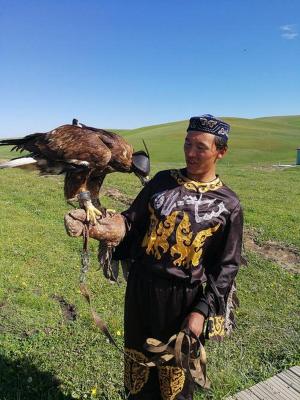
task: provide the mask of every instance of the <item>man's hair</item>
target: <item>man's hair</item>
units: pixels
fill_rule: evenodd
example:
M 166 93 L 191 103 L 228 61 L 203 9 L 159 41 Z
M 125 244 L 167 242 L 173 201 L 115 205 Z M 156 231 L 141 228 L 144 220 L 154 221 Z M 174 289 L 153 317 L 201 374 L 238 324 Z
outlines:
M 226 150 L 228 147 L 227 142 L 223 137 L 215 136 L 215 141 L 216 149 L 219 150 Z

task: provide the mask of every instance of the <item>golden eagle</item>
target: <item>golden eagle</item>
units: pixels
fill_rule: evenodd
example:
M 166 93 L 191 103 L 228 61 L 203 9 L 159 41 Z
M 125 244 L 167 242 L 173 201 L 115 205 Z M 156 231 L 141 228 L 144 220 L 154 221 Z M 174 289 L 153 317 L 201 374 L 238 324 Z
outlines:
M 113 132 L 91 127 L 78 123 L 77 119 L 73 119 L 73 123 L 61 126 L 45 133 L 34 133 L 18 139 L 12 139 L 0 140 L 0 145 L 13 145 L 12 150 L 29 152 L 28 156 L 15 158 L 9 161 L 0 164 L 0 168 L 7 168 L 16 167 L 23 168 L 29 166 L 36 168 L 43 174 L 65 174 L 64 189 L 65 198 L 69 201 L 78 200 L 81 206 L 86 208 L 87 220 L 95 222 L 97 216 L 101 215 L 99 193 L 101 186 L 106 174 L 113 172 L 122 172 L 133 173 L 138 176 L 143 184 L 147 182 L 150 169 L 149 153 L 142 151 L 133 152 L 133 147 L 121 136 Z

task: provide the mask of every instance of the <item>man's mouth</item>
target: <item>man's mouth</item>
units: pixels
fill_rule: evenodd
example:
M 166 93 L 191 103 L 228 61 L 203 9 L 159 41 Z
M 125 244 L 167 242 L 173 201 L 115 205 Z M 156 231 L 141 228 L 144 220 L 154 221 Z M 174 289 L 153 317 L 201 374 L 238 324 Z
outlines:
M 196 165 L 197 163 L 197 161 L 193 160 L 187 160 L 187 164 L 192 165 Z

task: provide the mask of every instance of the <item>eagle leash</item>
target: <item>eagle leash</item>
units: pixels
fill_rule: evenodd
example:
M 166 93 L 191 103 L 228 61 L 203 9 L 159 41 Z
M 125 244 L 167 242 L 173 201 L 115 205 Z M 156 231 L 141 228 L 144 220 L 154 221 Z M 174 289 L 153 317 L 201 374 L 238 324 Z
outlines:
M 83 233 L 83 246 L 81 254 L 81 266 L 79 283 L 80 291 L 82 295 L 85 299 L 89 306 L 91 314 L 95 324 L 105 335 L 111 344 L 113 344 L 119 351 L 123 352 L 121 348 L 120 348 L 111 334 L 108 329 L 105 323 L 99 315 L 94 309 L 92 305 L 90 293 L 86 284 L 86 275 L 89 269 L 90 263 L 90 255 L 88 247 L 89 233 L 89 223 L 85 223 Z
M 204 346 L 196 335 L 188 328 L 185 328 L 177 334 L 172 335 L 166 343 L 165 343 L 153 338 L 148 338 L 144 346 L 147 351 L 156 355 L 156 365 L 158 360 L 162 364 L 172 360 L 176 365 L 185 371 L 197 385 L 205 389 L 210 389 L 210 382 L 207 377 L 206 367 L 207 361 L 206 352 Z

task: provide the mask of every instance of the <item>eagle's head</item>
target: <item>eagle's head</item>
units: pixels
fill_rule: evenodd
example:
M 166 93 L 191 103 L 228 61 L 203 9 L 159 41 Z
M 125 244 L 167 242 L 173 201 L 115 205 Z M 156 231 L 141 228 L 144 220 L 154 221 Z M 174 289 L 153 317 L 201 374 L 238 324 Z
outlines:
M 132 164 L 131 169 L 134 174 L 139 178 L 144 187 L 149 180 L 150 164 L 150 159 L 149 154 L 141 150 L 141 151 L 134 152 L 132 155 Z

